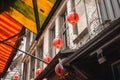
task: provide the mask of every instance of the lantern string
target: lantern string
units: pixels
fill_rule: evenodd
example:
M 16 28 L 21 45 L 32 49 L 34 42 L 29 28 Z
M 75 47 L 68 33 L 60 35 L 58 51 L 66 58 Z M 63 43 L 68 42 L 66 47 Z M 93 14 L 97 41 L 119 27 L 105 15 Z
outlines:
M 65 22 L 60 26 L 60 28 L 56 37 L 60 37 L 60 35 L 67 22 L 67 20 L 65 19 Z M 73 11 L 78 5 L 82 1 L 80 0 L 71 10 L 70 12 Z M 51 51 L 53 48 L 51 45 L 50 49 L 49 49 L 47 54 L 49 53 L 49 51 Z M 60 59 L 59 59 L 59 62 L 63 70 L 63 67 Z M 57 19 L 58 16 L 55 17 L 53 21 L 55 21 Z M 66 2 L 69 0 L 66 0 Z M 66 31 L 68 28 L 66 28 Z M 58 48 L 61 49 L 61 48 Z M 67 26 L 68 27 L 68 26 Z
M 67 20 L 61 26 L 56 37 L 60 37 L 60 35 L 64 27 L 67 22 Z M 77 4 L 72 9 L 71 11 L 74 10 L 79 4 L 81 2 L 81 0 L 79 0 L 79 2 L 77 2 Z M 47 53 L 47 55 L 49 55 L 49 51 L 51 51 L 54 48 L 52 46 L 49 49 Z M 58 16 L 57 16 L 52 20 L 55 21 L 57 19 Z M 66 0 L 66 4 L 68 0 Z M 60 50 L 61 48 L 58 48 Z M 68 28 L 66 29 L 67 30 Z M 68 26 L 67 26 L 68 27 Z M 46 55 L 46 54 L 45 55 Z
M 67 22 L 66 18 L 65 21 L 62 25 L 61 25 L 57 35 L 56 37 L 60 38 L 60 35 L 63 29 Z M 81 0 L 78 1 L 80 2 L 76 2 L 78 3 L 72 8 L 70 12 L 74 10 L 79 4 L 81 1 Z M 51 46 L 48 51 L 47 53 L 49 56 L 49 51 L 50 51 L 54 48 Z M 55 21 L 58 17 L 59 16 L 56 16 L 53 21 Z M 67 31 L 68 27 L 68 25 L 66 28 Z M 57 49 L 59 49 L 59 50 L 63 47 Z M 69 0 L 65 1 L 67 2 Z
M 65 22 L 61 25 L 57 35 L 58 36 L 55 36 L 59 38 L 62 31 L 67 22 L 67 20 L 65 20 Z M 79 0 L 79 2 L 77 2 L 77 4 L 72 8 L 70 12 L 74 10 L 80 3 L 82 0 Z M 49 53 L 49 51 L 51 51 L 53 47 L 49 47 L 51 48 L 49 50 L 47 54 Z M 56 20 L 58 16 L 56 16 L 53 21 L 55 21 Z M 67 2 L 69 0 L 66 0 L 66 4 Z M 67 30 L 68 29 L 68 25 L 66 29 Z M 61 49 L 60 47 L 59 50 Z
M 58 37 L 59 38 L 62 31 L 67 22 L 67 19 L 60 27 L 60 28 L 56 37 Z M 77 2 L 77 4 L 72 8 L 70 12 L 74 10 L 80 3 L 82 0 L 79 0 L 79 2 Z M 50 47 L 47 53 L 49 56 L 48 52 L 49 54 L 49 51 L 51 51 L 53 47 Z M 56 16 L 53 21 L 55 21 L 58 17 L 59 16 Z M 66 4 L 67 2 L 69 0 L 66 0 Z M 67 30 L 68 29 L 68 25 L 66 29 Z M 60 47 L 59 49 L 61 49 Z
M 65 24 L 66 24 L 67 21 L 65 21 L 60 28 L 56 37 L 59 38 L 60 38 L 60 35 L 63 29 Z M 51 51 L 53 47 L 50 47 L 49 51 L 47 52 L 49 53 L 50 50 Z M 57 48 L 60 50 L 62 48 Z M 68 29 L 68 28 L 67 27 L 67 29 Z

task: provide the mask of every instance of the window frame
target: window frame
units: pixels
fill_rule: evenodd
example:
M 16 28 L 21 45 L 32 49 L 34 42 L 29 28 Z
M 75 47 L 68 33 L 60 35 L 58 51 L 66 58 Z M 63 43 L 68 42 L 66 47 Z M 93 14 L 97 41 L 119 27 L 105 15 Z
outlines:
M 34 77 L 35 77 L 35 58 L 31 57 L 30 64 L 30 79 Z M 35 51 L 34 54 L 31 55 L 35 56 Z
M 119 1 L 118 0 L 114 1 L 116 0 L 100 0 L 102 1 L 98 1 L 98 6 L 100 10 L 100 13 L 102 20 L 103 23 L 107 21 L 112 21 L 120 17 L 120 15 L 118 11 L 119 11 L 120 11 L 120 5 Z M 117 4 L 117 2 L 118 2 L 118 3 Z M 118 10 L 118 9 L 119 9 L 119 10 Z
M 114 68 L 117 67 L 115 65 L 119 65 L 119 68 L 120 68 L 120 60 L 115 61 L 114 63 L 111 64 L 112 72 L 113 73 L 113 78 L 114 78 L 114 80 L 119 80 L 120 79 L 120 76 L 119 76 L 119 79 L 116 79 L 116 76 L 115 76 L 115 71 L 114 71 Z M 120 74 L 119 75 L 120 75 Z
M 44 41 L 42 39 L 41 44 L 40 43 L 37 47 L 37 57 L 43 59 L 43 55 L 44 57 L 43 52 L 43 48 L 44 42 L 43 44 Z M 36 66 L 37 70 L 39 68 L 43 68 L 43 62 L 38 60 L 37 61 L 37 68 Z
M 49 40 L 49 54 L 52 58 L 53 57 L 56 55 L 56 50 L 54 46 L 53 45 L 53 41 L 55 38 L 55 34 L 56 36 L 55 31 L 56 33 L 55 26 L 54 24 L 50 29 L 49 32 L 49 37 L 50 35 Z

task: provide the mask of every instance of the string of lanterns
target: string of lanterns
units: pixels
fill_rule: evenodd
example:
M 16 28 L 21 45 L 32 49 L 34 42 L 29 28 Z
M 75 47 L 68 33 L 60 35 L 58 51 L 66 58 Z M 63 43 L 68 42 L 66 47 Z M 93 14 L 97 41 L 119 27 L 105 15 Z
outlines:
M 70 12 L 67 16 L 66 18 L 67 22 L 73 25 L 77 24 L 79 20 L 79 16 L 78 13 L 74 12 Z M 67 74 L 62 65 L 63 64 L 58 63 L 55 67 L 55 73 L 62 78 L 66 76 Z M 53 46 L 58 49 L 60 49 L 64 44 L 64 40 L 63 42 L 62 38 L 58 37 L 61 32 L 61 29 L 58 35 L 53 41 Z M 52 60 L 52 58 L 48 55 L 46 55 L 43 59 L 45 62 L 50 63 Z M 40 69 L 37 69 L 35 73 L 37 77 L 42 71 L 42 68 L 38 68 Z M 42 80 L 51 80 L 49 78 L 45 78 Z M 62 24 L 63 28 L 66 22 L 63 22 L 65 23 L 63 25 Z M 33 80 L 34 80 L 34 78 L 30 79 Z
M 76 12 L 72 12 L 68 14 L 67 18 L 67 22 L 73 25 L 75 25 L 79 20 L 79 16 Z M 62 39 L 63 38 L 57 37 L 53 40 L 53 46 L 58 49 L 60 49 L 63 45 L 64 43 Z
M 78 13 L 74 12 L 70 12 L 67 16 L 66 18 L 67 22 L 71 24 L 72 25 L 73 25 L 77 24 L 79 20 L 79 16 Z M 59 78 L 63 78 L 69 74 L 64 70 L 64 69 L 61 63 L 60 64 L 60 60 L 59 62 L 55 67 L 55 73 L 59 76 L 61 77 Z M 58 37 L 56 37 L 53 41 L 53 46 L 58 49 L 60 49 L 63 45 L 64 43 L 62 39 Z M 65 23 L 66 23 L 66 22 L 65 21 Z
M 73 25 L 74 25 L 79 21 L 79 17 L 78 13 L 77 13 L 73 11 L 74 12 L 69 13 L 66 18 L 67 21 L 69 23 Z M 62 38 L 59 37 L 60 34 L 62 29 L 59 30 L 61 31 L 59 31 L 57 36 L 53 41 L 53 46 L 58 49 L 60 49 L 64 44 L 64 40 L 63 42 Z M 51 56 L 46 56 L 44 60 L 43 58 L 44 61 L 49 62 L 48 60 L 50 59 L 50 61 L 53 60 L 49 57 Z M 80 0 L 75 7 L 73 7 L 74 10 L 76 6 L 79 4 L 81 0 Z M 66 22 L 66 21 L 65 21 L 61 28 L 63 28 Z
M 74 25 L 78 22 L 79 18 L 78 14 L 74 12 L 70 12 L 72 13 L 69 13 L 66 20 L 69 21 L 67 22 L 71 24 Z M 66 76 L 67 73 L 65 72 L 63 67 L 59 62 L 55 67 L 55 73 L 62 78 Z M 57 37 L 53 40 L 53 46 L 58 49 L 60 49 L 63 45 L 64 43 L 62 39 L 63 38 Z M 53 60 L 52 59 L 50 56 L 46 55 L 43 60 L 48 63 L 49 63 Z M 42 68 L 37 69 L 35 72 L 36 77 L 37 76 L 43 71 Z M 16 74 L 15 73 L 14 78 L 15 80 L 19 80 L 19 76 Z M 51 80 L 49 78 L 45 78 L 42 80 Z M 33 78 L 29 79 L 32 80 L 36 80 Z M 64 25 L 63 24 L 63 26 L 64 26 Z M 60 32 L 61 32 L 61 31 L 60 30 Z
M 70 24 L 74 25 L 78 22 L 79 18 L 78 14 L 74 12 L 71 12 L 69 15 L 68 13 L 67 20 Z M 58 63 L 55 67 L 55 73 L 62 78 L 66 76 L 67 74 L 64 70 L 63 66 L 62 65 Z M 53 40 L 53 46 L 58 49 L 60 49 L 63 45 L 64 43 L 62 39 L 63 38 L 57 37 Z M 52 59 L 50 56 L 46 55 L 43 60 L 48 63 L 49 63 L 53 60 Z M 38 76 L 42 71 L 42 69 L 40 68 L 36 70 L 36 76 Z M 44 78 L 43 80 L 50 80 L 48 78 Z

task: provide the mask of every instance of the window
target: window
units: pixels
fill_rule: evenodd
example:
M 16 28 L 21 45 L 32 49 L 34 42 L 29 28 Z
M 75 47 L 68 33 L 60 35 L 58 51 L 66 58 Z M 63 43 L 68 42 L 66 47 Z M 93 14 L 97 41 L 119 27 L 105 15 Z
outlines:
M 68 39 L 67 39 L 68 38 L 68 32 L 69 30 L 68 30 L 68 26 L 67 23 L 65 23 L 66 21 L 67 12 L 66 12 L 66 9 L 65 12 L 61 15 L 61 26 L 60 26 L 60 30 L 61 28 L 63 29 L 61 30 L 61 35 L 60 35 L 62 38 L 64 42 L 64 46 L 63 46 L 63 49 L 66 49 L 68 47 Z M 62 28 L 62 26 L 64 27 Z M 63 25 L 64 25 L 64 26 Z
M 53 26 L 50 30 L 50 35 L 49 39 L 50 43 L 49 48 L 49 53 L 51 57 L 54 57 L 56 53 L 55 47 L 53 45 L 53 41 L 55 37 L 55 26 Z
M 120 7 L 120 0 L 118 0 L 118 3 Z
M 100 23 L 100 18 L 98 12 L 99 14 L 97 7 L 96 0 L 85 0 L 84 2 L 85 10 L 85 11 L 87 23 L 88 28 L 87 26 L 89 33 L 89 35 L 92 37 L 96 36 L 98 33 L 102 31 L 102 26 L 100 26 L 101 22 Z M 102 7 L 103 7 L 103 6 L 102 5 Z M 104 18 L 105 18 L 105 17 L 104 16 Z
M 30 45 L 30 31 L 28 29 L 26 32 L 26 51 L 27 51 Z
M 30 78 L 34 78 L 35 72 L 35 58 L 31 57 L 31 61 L 30 68 Z M 32 55 L 35 56 L 35 55 L 36 54 Z
M 30 46 L 35 39 L 36 35 L 34 33 L 30 32 Z
M 30 70 L 29 66 L 30 68 L 29 63 L 31 61 L 29 61 L 25 63 L 24 68 L 25 73 L 24 80 L 29 80 L 29 68 Z
M 120 17 L 120 5 L 119 0 L 99 0 L 98 4 L 99 4 L 100 11 L 103 22 L 105 22 L 107 20 L 111 20 L 111 21 L 116 19 Z
M 116 18 L 120 17 L 120 2 L 119 4 L 120 0 L 111 0 L 112 6 L 113 6 L 113 10 L 115 17 Z
M 112 67 L 114 80 L 120 80 L 120 60 L 112 64 Z
M 26 77 L 28 72 L 27 65 L 28 64 L 24 63 L 23 75 L 23 80 L 27 80 Z
M 43 58 L 43 44 L 44 44 L 42 39 L 41 43 L 37 48 L 37 57 L 41 58 L 42 60 Z M 38 60 L 37 61 L 37 68 L 43 68 L 43 62 Z
M 32 44 L 33 40 L 35 40 L 36 35 L 30 31 L 28 29 L 26 32 L 26 51 L 28 49 L 31 44 Z

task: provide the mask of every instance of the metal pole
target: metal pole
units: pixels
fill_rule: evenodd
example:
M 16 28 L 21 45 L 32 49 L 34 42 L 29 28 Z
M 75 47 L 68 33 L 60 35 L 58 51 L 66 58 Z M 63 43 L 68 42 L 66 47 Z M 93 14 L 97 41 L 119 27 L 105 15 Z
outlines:
M 32 0 L 33 4 L 34 11 L 36 23 L 37 31 L 38 35 L 40 32 L 40 22 L 39 17 L 37 4 L 37 0 Z
M 17 48 L 3 41 L 0 41 L 0 43 L 2 43 L 15 49 L 21 52 L 26 54 L 27 55 L 32 57 L 45 63 L 45 64 L 49 64 L 48 63 L 37 57 L 32 55 L 33 54 L 30 54 Z

